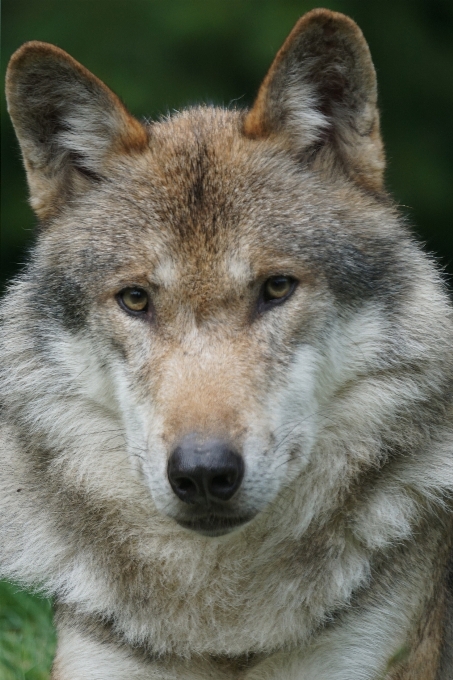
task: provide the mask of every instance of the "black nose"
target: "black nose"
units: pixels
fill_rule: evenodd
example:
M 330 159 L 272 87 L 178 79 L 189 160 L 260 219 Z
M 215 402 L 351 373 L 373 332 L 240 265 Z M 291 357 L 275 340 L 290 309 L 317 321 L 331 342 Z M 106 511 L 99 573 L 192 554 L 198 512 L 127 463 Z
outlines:
M 228 444 L 221 440 L 209 440 L 201 443 L 193 435 L 184 439 L 174 450 L 169 458 L 167 472 L 172 489 L 181 500 L 187 503 L 205 505 L 211 501 L 229 501 L 239 488 L 244 474 L 244 465 L 242 457 Z

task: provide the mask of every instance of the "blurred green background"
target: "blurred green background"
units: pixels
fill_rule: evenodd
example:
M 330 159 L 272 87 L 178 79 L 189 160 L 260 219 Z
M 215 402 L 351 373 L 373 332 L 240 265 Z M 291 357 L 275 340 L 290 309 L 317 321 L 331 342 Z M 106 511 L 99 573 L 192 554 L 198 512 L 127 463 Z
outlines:
M 420 238 L 437 256 L 449 274 L 453 274 L 453 0 L 381 0 L 377 2 L 342 0 L 320 3 L 294 0 L 3 0 L 2 68 L 4 72 L 9 56 L 24 41 L 34 39 L 55 43 L 73 55 L 117 92 L 135 115 L 151 117 L 200 101 L 223 105 L 233 102 L 240 106 L 249 105 L 275 53 L 299 16 L 319 4 L 349 14 L 359 23 L 369 43 L 378 74 L 382 126 L 388 161 L 387 183 Z M 40 601 L 5 585 L 0 586 L 0 679 L 44 678 L 54 643 L 49 622 L 50 608 L 48 601 Z M 27 203 L 26 184 L 16 140 L 2 99 L 1 271 L 0 285 L 20 268 L 33 237 L 35 219 Z

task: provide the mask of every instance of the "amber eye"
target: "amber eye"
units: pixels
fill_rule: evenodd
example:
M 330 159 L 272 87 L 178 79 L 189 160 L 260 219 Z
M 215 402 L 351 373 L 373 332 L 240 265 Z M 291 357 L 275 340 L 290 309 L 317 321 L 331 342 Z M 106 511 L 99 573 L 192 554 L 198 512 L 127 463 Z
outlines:
M 136 287 L 130 287 L 122 290 L 117 297 L 122 307 L 128 311 L 134 313 L 142 313 L 147 311 L 149 303 L 148 294 L 143 289 Z
M 264 283 L 262 295 L 263 300 L 265 303 L 278 302 L 282 301 L 292 293 L 295 287 L 296 283 L 295 279 L 285 276 L 275 276 L 270 278 Z

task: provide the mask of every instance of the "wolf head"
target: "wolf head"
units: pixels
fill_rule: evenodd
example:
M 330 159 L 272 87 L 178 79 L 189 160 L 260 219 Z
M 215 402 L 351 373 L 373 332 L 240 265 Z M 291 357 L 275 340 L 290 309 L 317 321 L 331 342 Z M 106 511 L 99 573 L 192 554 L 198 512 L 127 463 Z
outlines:
M 61 49 L 42 43 L 27 43 L 12 57 L 7 76 L 8 105 L 23 154 L 33 207 L 41 221 L 40 235 L 27 271 L 10 289 L 3 307 L 9 353 L 25 341 L 31 358 L 16 360 L 3 389 L 10 413 L 28 433 L 51 483 L 109 502 L 117 499 L 154 508 L 169 531 L 183 534 L 187 529 L 209 537 L 234 533 L 264 517 L 271 523 L 286 521 L 276 511 L 290 498 L 299 536 L 317 516 L 345 506 L 345 499 L 360 492 L 363 476 L 388 462 L 389 451 L 418 447 L 428 429 L 410 429 L 412 407 L 426 403 L 434 389 L 441 405 L 448 343 L 445 339 L 447 303 L 434 271 L 401 225 L 383 187 L 384 160 L 379 130 L 375 73 L 366 42 L 353 20 L 326 10 L 315 10 L 301 18 L 277 55 L 249 112 L 198 107 L 146 126 L 133 118 L 108 88 Z M 401 378 L 416 367 L 417 382 Z

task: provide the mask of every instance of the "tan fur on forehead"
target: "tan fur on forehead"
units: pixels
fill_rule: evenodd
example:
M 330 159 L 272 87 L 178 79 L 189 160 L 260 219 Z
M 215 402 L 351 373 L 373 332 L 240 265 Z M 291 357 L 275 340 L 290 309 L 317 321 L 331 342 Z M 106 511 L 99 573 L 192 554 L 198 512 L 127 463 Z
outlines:
M 366 209 L 370 204 L 370 199 L 339 176 L 323 180 L 322 176 L 311 175 L 288 155 L 275 140 L 252 140 L 242 134 L 243 112 L 205 107 L 197 107 L 150 126 L 150 164 L 145 174 L 138 178 L 142 193 L 147 191 L 146 182 L 156 195 L 156 201 L 153 206 L 164 230 L 177 237 L 178 254 L 187 251 L 199 255 L 201 267 L 210 261 L 210 256 L 221 253 L 226 247 L 233 258 L 234 251 L 241 254 L 243 274 L 245 261 L 253 254 L 255 261 L 259 260 L 264 238 L 269 249 L 273 243 L 282 252 L 285 246 L 284 233 L 277 230 L 279 218 L 303 220 L 300 208 L 307 210 L 307 215 L 317 211 L 317 203 L 322 203 L 327 185 L 335 198 L 331 206 L 321 205 L 325 215 L 343 203 L 351 210 L 351 200 L 356 201 L 358 210 Z
M 298 172 L 292 161 L 272 144 L 252 141 L 244 137 L 241 132 L 243 113 L 206 107 L 199 107 L 185 111 L 162 122 L 150 126 L 150 155 L 148 168 L 138 178 L 139 190 L 144 197 L 149 190 L 154 196 L 153 209 L 172 245 L 170 249 L 179 259 L 179 272 L 193 268 L 194 273 L 210 272 L 215 263 L 216 275 L 222 274 L 244 281 L 254 275 L 249 268 L 252 251 L 263 245 L 257 238 L 256 230 L 266 215 L 257 213 L 268 192 L 277 193 L 279 181 L 290 184 L 293 192 L 298 184 L 296 177 L 291 180 L 284 173 L 285 166 L 292 173 Z M 238 228 L 245 223 L 249 225 L 245 233 Z M 272 176 L 272 170 L 277 170 L 278 176 Z M 166 258 L 167 272 L 170 261 Z
M 165 197 L 168 202 L 169 214 L 176 207 L 179 211 L 177 217 L 181 220 L 178 226 L 183 237 L 201 231 L 213 236 L 216 232 L 215 221 L 208 224 L 204 221 L 211 212 L 211 220 L 234 204 L 236 196 L 229 193 L 235 178 L 235 192 L 241 191 L 241 182 L 240 175 L 236 175 L 246 165 L 250 165 L 250 146 L 240 133 L 241 116 L 239 112 L 203 107 L 185 111 L 162 123 L 152 125 L 150 133 L 150 148 L 156 164 L 152 180 L 165 186 Z M 209 242 L 214 248 L 214 243 L 211 238 Z

